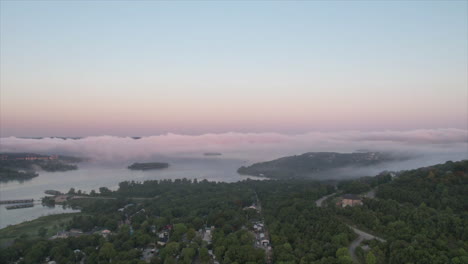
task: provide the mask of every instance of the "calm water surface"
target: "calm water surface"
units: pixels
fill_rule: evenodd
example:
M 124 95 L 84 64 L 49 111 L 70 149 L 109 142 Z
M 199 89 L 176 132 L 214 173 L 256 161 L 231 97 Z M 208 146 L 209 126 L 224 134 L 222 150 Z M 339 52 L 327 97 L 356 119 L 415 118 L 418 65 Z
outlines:
M 228 182 L 233 182 L 256 177 L 247 177 L 239 175 L 236 171 L 240 166 L 245 165 L 246 161 L 217 158 L 201 158 L 199 159 L 178 159 L 169 161 L 171 165 L 168 169 L 145 171 L 131 171 L 126 168 L 127 164 L 99 165 L 87 163 L 79 164 L 79 169 L 75 171 L 59 172 L 39 172 L 39 176 L 28 181 L 21 182 L 13 181 L 0 184 L 0 200 L 19 199 L 39 199 L 45 196 L 44 191 L 49 189 L 67 192 L 71 188 L 88 192 L 92 190 L 97 190 L 101 187 L 107 187 L 114 190 L 118 188 L 118 183 L 124 181 L 133 180 L 137 181 L 167 179 L 176 179 L 181 178 Z M 11 210 L 6 210 L 5 205 L 0 205 L 0 228 L 30 220 L 46 215 L 67 212 L 75 212 L 70 209 L 65 209 L 60 206 L 53 208 L 49 208 L 41 205 L 39 200 L 34 207 Z

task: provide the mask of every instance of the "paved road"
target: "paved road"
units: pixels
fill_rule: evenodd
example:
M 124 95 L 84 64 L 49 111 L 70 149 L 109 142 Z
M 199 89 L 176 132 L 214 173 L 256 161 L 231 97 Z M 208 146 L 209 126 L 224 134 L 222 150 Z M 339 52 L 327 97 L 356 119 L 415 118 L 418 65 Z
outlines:
M 358 236 L 355 240 L 351 242 L 348 249 L 351 256 L 354 261 L 355 262 L 359 263 L 357 257 L 355 253 L 356 248 L 360 245 L 362 241 L 367 240 L 371 240 L 375 239 L 381 242 L 385 242 L 387 241 L 381 238 L 380 238 L 368 233 L 349 225 L 346 226 L 350 227 Z
M 262 219 L 262 221 L 264 225 L 264 230 L 265 238 L 270 239 L 270 236 L 268 230 L 267 230 L 263 215 L 262 216 L 262 211 L 261 202 L 256 191 L 254 191 L 256 196 L 256 200 L 257 208 Z M 265 250 L 266 262 L 267 264 L 271 264 L 272 262 L 272 258 L 273 252 L 266 247 L 267 248 L 261 247 Z
M 365 197 L 369 198 L 374 199 L 376 194 L 376 188 L 374 188 L 372 189 L 364 195 Z
M 319 199 L 315 201 L 317 207 L 322 207 L 323 202 L 328 198 L 336 194 L 336 192 L 322 197 Z

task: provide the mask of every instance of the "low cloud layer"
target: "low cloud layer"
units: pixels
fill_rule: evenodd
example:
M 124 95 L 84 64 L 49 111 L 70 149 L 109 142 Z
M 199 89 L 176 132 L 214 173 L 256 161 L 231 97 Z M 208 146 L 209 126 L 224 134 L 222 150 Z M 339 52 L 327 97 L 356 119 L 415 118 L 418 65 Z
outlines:
M 203 152 L 223 152 L 222 158 L 233 158 L 254 162 L 268 160 L 288 155 L 300 154 L 306 152 L 330 151 L 339 152 L 372 151 L 379 151 L 401 153 L 414 155 L 420 161 L 416 164 L 408 164 L 404 167 L 424 165 L 451 160 L 468 159 L 468 131 L 459 129 L 429 129 L 427 130 L 363 132 L 356 131 L 334 132 L 314 132 L 297 135 L 291 135 L 272 133 L 237 133 L 207 134 L 195 136 L 172 134 L 144 137 L 137 139 L 129 137 L 99 136 L 76 139 L 45 138 L 39 139 L 32 139 L 11 137 L 1 138 L 0 147 L 0 152 L 19 152 L 52 153 L 72 155 L 90 158 L 95 162 L 119 162 L 135 160 L 148 160 L 155 156 L 176 157 L 203 157 Z

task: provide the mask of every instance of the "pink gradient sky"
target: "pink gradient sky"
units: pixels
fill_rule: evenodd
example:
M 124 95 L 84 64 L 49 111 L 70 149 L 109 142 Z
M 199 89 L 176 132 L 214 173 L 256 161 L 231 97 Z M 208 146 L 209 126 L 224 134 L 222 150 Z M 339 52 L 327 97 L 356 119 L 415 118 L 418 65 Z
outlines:
M 468 129 L 468 21 L 465 2 L 417 1 L 403 4 L 399 2 L 297 2 L 213 3 L 209 2 L 177 3 L 144 1 L 130 2 L 56 2 L 1 1 L 0 22 L 0 136 L 83 136 L 98 135 L 143 136 L 167 133 L 194 134 L 235 132 L 259 132 L 304 133 L 311 131 L 335 131 L 358 130 L 363 131 L 450 128 Z

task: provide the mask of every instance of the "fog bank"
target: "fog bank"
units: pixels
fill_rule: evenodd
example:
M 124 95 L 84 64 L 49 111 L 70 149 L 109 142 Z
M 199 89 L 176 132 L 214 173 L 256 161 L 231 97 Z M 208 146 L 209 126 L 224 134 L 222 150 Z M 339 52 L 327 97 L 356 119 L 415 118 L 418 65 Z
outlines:
M 113 162 L 148 161 L 157 157 L 178 158 L 182 157 L 193 158 L 208 158 L 202 155 L 206 152 L 221 152 L 223 156 L 210 158 L 230 158 L 245 160 L 250 163 L 269 160 L 285 156 L 299 154 L 306 152 L 330 151 L 338 152 L 373 151 L 400 153 L 415 156 L 413 160 L 404 162 L 398 165 L 390 165 L 396 169 L 403 169 L 424 166 L 449 160 L 455 160 L 468 159 L 468 131 L 460 129 L 423 129 L 407 131 L 383 131 L 365 132 L 355 131 L 333 132 L 312 132 L 303 134 L 293 135 L 274 133 L 236 133 L 232 132 L 219 134 L 187 135 L 171 134 L 143 137 L 136 139 L 129 137 L 103 136 L 95 136 L 76 139 L 48 138 L 37 139 L 9 137 L 0 139 L 0 152 L 28 152 L 71 155 L 90 158 L 94 162 L 98 163 Z M 379 168 L 374 170 L 391 169 L 387 167 Z

